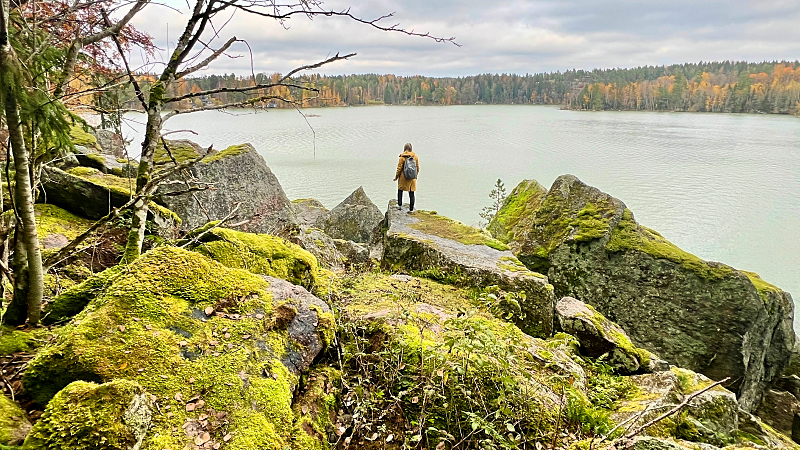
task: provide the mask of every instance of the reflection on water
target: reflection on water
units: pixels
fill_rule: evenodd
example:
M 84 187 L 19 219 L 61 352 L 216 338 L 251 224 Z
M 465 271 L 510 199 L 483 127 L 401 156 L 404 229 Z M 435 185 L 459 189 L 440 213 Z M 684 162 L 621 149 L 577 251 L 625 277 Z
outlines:
M 253 114 L 202 113 L 175 117 L 166 124 L 167 129 L 194 129 L 199 135 L 175 135 L 219 148 L 243 142 L 252 142 L 278 176 L 289 198 L 313 197 L 332 208 L 360 185 L 381 209 L 395 195 L 394 170 L 404 142 L 411 142 L 421 161 L 417 198 L 418 208 L 431 209 L 470 224 L 477 224 L 479 209 L 489 204 L 488 194 L 497 178 L 504 180 L 509 192 L 521 179 L 532 178 L 547 186 L 560 174 L 570 173 L 624 201 L 641 223 L 655 229 L 681 247 L 704 258 L 759 272 L 763 278 L 800 296 L 800 119 L 783 116 L 683 113 L 607 112 L 597 113 L 562 111 L 552 107 L 506 106 L 394 107 L 334 108 L 313 110 L 321 116 L 308 118 L 316 133 L 316 160 L 312 132 L 297 111 L 275 110 Z M 142 140 L 134 134 L 133 149 Z

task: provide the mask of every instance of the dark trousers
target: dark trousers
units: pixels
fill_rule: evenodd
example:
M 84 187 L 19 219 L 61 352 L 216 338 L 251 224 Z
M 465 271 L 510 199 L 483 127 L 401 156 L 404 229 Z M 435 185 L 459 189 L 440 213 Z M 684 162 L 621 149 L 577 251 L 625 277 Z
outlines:
M 409 206 L 409 210 L 414 210 L 415 198 L 415 192 L 411 191 L 409 191 L 409 200 L 410 198 Z M 405 191 L 399 190 L 397 192 L 397 200 L 398 206 L 402 206 L 403 198 L 403 192 Z

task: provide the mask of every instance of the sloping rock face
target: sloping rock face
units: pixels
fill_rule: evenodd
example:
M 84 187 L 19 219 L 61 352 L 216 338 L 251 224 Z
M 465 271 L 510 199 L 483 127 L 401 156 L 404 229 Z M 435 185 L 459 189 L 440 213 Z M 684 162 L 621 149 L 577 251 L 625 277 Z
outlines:
M 115 207 L 119 207 L 130 201 L 130 191 L 121 188 L 105 186 L 52 167 L 44 167 L 42 175 L 43 192 L 39 200 L 43 202 L 53 204 L 90 219 L 98 219 L 106 215 Z
M 790 436 L 796 442 L 800 442 L 800 402 L 791 392 L 774 390 L 770 390 L 765 395 L 756 413 L 768 425 L 787 436 Z
M 505 200 L 503 205 L 487 227 L 488 231 L 496 238 L 504 242 L 523 243 L 528 230 L 532 228 L 531 222 L 534 217 L 534 211 L 539 207 L 547 192 L 546 188 L 534 180 L 524 180 L 516 186 Z
M 480 287 L 497 286 L 505 291 L 525 294 L 516 298 L 524 318 L 515 315 L 515 323 L 525 332 L 533 336 L 547 337 L 552 335 L 554 302 L 553 291 L 545 276 L 526 269 L 505 246 L 485 235 L 481 231 L 428 211 L 417 211 L 412 214 L 397 209 L 394 199 L 389 205 L 386 215 L 388 226 L 382 265 L 386 268 L 418 272 L 426 276 L 458 284 Z
M 632 374 L 638 372 L 650 372 L 654 368 L 661 370 L 669 370 L 669 365 L 665 363 L 658 365 L 654 363 L 659 360 L 647 350 L 636 348 L 631 342 L 624 330 L 601 315 L 590 306 L 570 297 L 564 297 L 556 303 L 557 328 L 564 332 L 574 336 L 578 339 L 582 354 L 596 358 L 605 354 L 608 356 L 607 363 L 623 374 Z
M 316 227 L 321 229 L 334 239 L 342 239 L 362 243 L 369 243 L 375 234 L 384 218 L 377 206 L 368 198 L 361 186 L 329 212 L 319 217 L 316 222 Z
M 737 382 L 731 384 L 745 410 L 753 410 L 764 392 L 784 369 L 794 344 L 794 333 L 792 329 L 793 303 L 791 296 L 750 273 L 742 272 L 720 263 L 707 262 L 678 248 L 655 231 L 639 225 L 621 201 L 581 182 L 573 175 L 558 177 L 544 199 L 534 198 L 539 205 L 528 209 L 525 232 L 515 232 L 510 243 L 519 259 L 533 270 L 546 270 L 557 295 L 574 297 L 594 306 L 601 313 L 621 326 L 636 344 L 660 355 L 673 364 L 703 373 L 716 380 L 729 376 Z
M 307 199 L 297 199 L 292 201 L 298 225 L 302 227 L 313 227 L 319 218 L 330 211 L 320 202 L 311 198 Z
M 193 177 L 202 182 L 213 184 L 214 189 L 173 196 L 163 195 L 159 202 L 180 216 L 184 228 L 191 229 L 199 227 L 210 221 L 219 220 L 229 215 L 236 203 L 241 203 L 233 222 L 248 221 L 237 228 L 243 231 L 258 233 L 281 234 L 286 230 L 296 226 L 294 211 L 278 180 L 252 145 L 243 144 L 230 147 L 218 153 L 213 154 L 189 169 Z M 178 162 L 197 156 L 197 152 L 190 147 L 180 146 L 181 151 L 176 153 L 170 144 L 170 149 Z M 180 183 L 162 188 L 158 191 L 163 194 L 185 189 Z M 160 161 L 166 166 L 171 164 L 166 156 L 160 155 Z
M 96 138 L 98 146 L 100 147 L 103 154 L 114 156 L 116 158 L 125 158 L 125 144 L 122 136 L 110 130 L 97 129 L 93 131 Z
M 335 325 L 329 306 L 300 287 L 238 269 L 229 268 L 197 253 L 166 246 L 154 249 L 105 280 L 105 287 L 95 292 L 87 307 L 62 329 L 52 344 L 40 352 L 29 364 L 22 383 L 40 405 L 56 402 L 74 380 L 99 383 L 121 380 L 138 383 L 152 398 L 157 414 L 141 446 L 144 450 L 171 448 L 211 448 L 218 443 L 235 450 L 262 448 L 320 449 L 325 447 L 300 426 L 292 408 L 294 395 L 313 358 L 333 341 Z M 62 418 L 61 429 L 79 429 L 88 418 Z M 43 439 L 76 439 L 43 431 Z
M 0 396 L 0 444 L 5 445 L 17 445 L 21 444 L 29 432 L 32 426 L 25 413 L 20 406 L 4 395 Z

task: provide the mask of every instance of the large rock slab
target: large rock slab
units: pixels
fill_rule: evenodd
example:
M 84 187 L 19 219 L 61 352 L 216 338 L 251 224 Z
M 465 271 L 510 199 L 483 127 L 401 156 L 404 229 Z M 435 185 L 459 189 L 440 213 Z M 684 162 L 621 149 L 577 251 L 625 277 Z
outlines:
M 222 219 L 230 214 L 235 204 L 241 203 L 232 223 L 247 221 L 237 228 L 243 231 L 259 233 L 281 234 L 296 226 L 294 211 L 277 178 L 272 172 L 261 155 L 249 143 L 230 147 L 218 153 L 212 153 L 188 169 L 192 176 L 201 182 L 212 184 L 212 189 L 172 196 L 163 194 L 160 198 L 160 202 L 180 217 L 184 228 L 191 229 L 199 227 L 208 222 Z M 196 157 L 201 153 L 189 145 L 174 146 L 168 143 L 173 157 L 179 162 Z M 159 188 L 159 193 L 164 194 L 185 189 L 185 185 L 179 183 Z M 172 164 L 168 157 L 159 152 L 155 157 L 164 168 Z
M 480 287 L 496 286 L 506 291 L 525 294 L 517 298 L 524 319 L 515 314 L 515 323 L 528 334 L 539 337 L 552 336 L 554 302 L 553 291 L 545 276 L 526 269 L 503 244 L 490 238 L 478 230 L 429 211 L 416 211 L 411 214 L 397 208 L 396 203 L 393 199 L 389 204 L 386 216 L 388 227 L 382 264 L 385 268 L 416 272 L 429 277 L 458 284 Z
M 334 239 L 342 239 L 360 243 L 367 243 L 371 242 L 385 217 L 376 206 L 368 197 L 361 186 L 329 212 L 319 217 L 316 222 L 316 227 L 321 229 Z
M 38 201 L 52 204 L 90 219 L 98 219 L 106 215 L 114 208 L 120 207 L 129 201 L 131 196 L 130 190 L 117 186 L 104 185 L 86 178 L 69 173 L 54 167 L 44 167 L 42 174 L 42 193 Z M 81 174 L 90 172 L 85 170 Z
M 280 280 L 226 267 L 198 253 L 165 246 L 152 250 L 106 279 L 92 294 L 92 300 L 63 330 L 54 341 L 31 361 L 23 378 L 25 389 L 43 406 L 74 381 L 105 383 L 116 380 L 135 382 L 153 397 L 158 415 L 144 440 L 143 449 L 193 448 L 199 441 L 208 448 L 225 441 L 225 449 L 284 448 L 308 433 L 298 428 L 293 408 L 294 396 L 313 359 L 333 341 L 335 329 L 334 316 L 326 304 L 303 289 Z M 43 438 L 63 438 L 48 431 Z M 74 424 L 78 428 L 84 419 L 75 417 Z M 67 442 L 81 442 L 67 435 Z
M 786 366 L 794 344 L 794 333 L 792 329 L 793 303 L 791 296 L 753 274 L 740 271 L 723 264 L 705 261 L 680 249 L 655 231 L 639 225 L 623 202 L 581 182 L 571 174 L 557 178 L 544 198 L 533 194 L 530 206 L 510 196 L 505 205 L 521 210 L 524 217 L 516 222 L 525 226 L 515 230 L 509 243 L 520 260 L 533 270 L 545 271 L 558 296 L 571 296 L 592 305 L 605 316 L 620 325 L 637 345 L 660 355 L 672 364 L 703 373 L 714 379 L 732 377 L 730 388 L 736 391 L 742 408 L 749 411 L 756 407 L 761 397 Z M 505 215 L 513 215 L 514 211 L 504 211 Z

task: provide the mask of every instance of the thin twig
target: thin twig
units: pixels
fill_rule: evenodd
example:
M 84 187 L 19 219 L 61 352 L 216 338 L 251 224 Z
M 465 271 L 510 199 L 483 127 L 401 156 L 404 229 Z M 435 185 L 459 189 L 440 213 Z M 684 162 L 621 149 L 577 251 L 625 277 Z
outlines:
M 187 242 L 178 248 L 184 248 L 190 245 L 195 242 L 197 242 L 205 235 L 215 228 L 216 228 L 223 224 L 227 221 L 231 219 L 237 211 L 241 205 L 241 202 L 237 202 L 234 207 L 227 216 L 222 219 Z
M 728 381 L 731 377 L 727 377 L 714 383 L 706 387 L 689 395 L 679 404 L 669 411 L 639 427 L 630 432 L 620 439 L 626 441 L 631 439 L 651 426 L 672 415 L 677 413 L 691 402 L 696 397 L 719 385 Z

